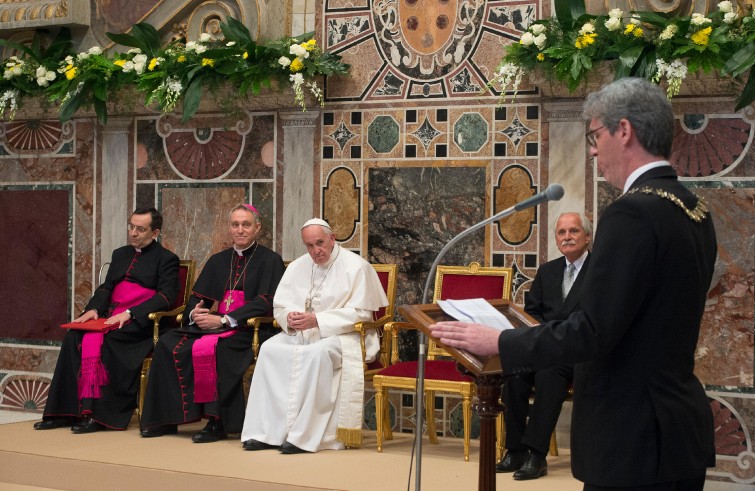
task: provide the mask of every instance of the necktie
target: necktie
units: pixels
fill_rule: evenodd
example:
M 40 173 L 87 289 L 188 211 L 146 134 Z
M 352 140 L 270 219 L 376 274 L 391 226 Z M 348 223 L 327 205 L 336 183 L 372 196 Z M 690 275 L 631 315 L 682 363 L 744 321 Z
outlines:
M 576 275 L 576 269 L 573 263 L 570 263 L 567 268 L 564 277 L 562 285 L 562 295 L 565 300 L 573 283 Z

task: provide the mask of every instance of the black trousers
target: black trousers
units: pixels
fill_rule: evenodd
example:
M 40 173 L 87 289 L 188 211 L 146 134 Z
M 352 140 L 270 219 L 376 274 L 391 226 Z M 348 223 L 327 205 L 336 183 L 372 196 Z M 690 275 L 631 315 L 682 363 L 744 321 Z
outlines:
M 528 374 L 514 376 L 507 379 L 503 387 L 502 400 L 505 406 L 504 419 L 506 430 L 506 448 L 513 451 L 523 450 L 528 446 L 544 455 L 548 453 L 551 435 L 558 420 L 562 405 L 568 394 L 568 390 L 573 378 L 573 365 L 564 365 Z M 528 404 L 533 386 L 535 390 L 533 405 Z
M 583 488 L 584 491 L 703 491 L 705 480 L 705 475 L 699 477 L 676 481 L 660 483 L 645 486 L 629 487 L 608 487 L 596 486 L 585 484 Z

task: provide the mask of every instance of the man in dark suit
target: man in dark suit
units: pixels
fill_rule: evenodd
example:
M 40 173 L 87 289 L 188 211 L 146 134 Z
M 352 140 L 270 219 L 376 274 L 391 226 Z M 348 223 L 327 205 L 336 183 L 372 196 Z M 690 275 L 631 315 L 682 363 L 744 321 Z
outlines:
M 642 79 L 628 78 L 615 81 L 587 97 L 583 114 L 588 124 L 587 140 L 590 152 L 607 181 L 624 193 L 604 211 L 594 243 L 590 269 L 585 277 L 580 310 L 561 321 L 552 321 L 536 327 L 499 332 L 478 324 L 443 322 L 433 326 L 433 335 L 447 345 L 482 355 L 499 354 L 505 374 L 525 373 L 565 363 L 576 363 L 571 445 L 573 474 L 590 490 L 611 488 L 703 490 L 706 468 L 715 465 L 713 417 L 705 390 L 694 374 L 694 357 L 703 311 L 714 268 L 717 245 L 712 217 L 704 203 L 680 183 L 667 159 L 671 151 L 674 123 L 672 108 L 662 89 Z
M 553 432 L 573 378 L 573 365 L 566 364 L 508 378 L 503 388 L 504 417 L 506 430 L 506 455 L 496 467 L 497 472 L 512 472 L 515 480 L 537 479 L 547 474 L 546 456 L 549 448 L 550 437 Z M 593 234 L 590 222 L 577 213 L 564 213 L 557 218 L 555 225 L 556 245 L 563 256 L 545 263 L 539 267 L 525 301 L 525 311 L 540 322 L 564 319 L 579 307 L 581 286 L 590 260 L 588 249 Z M 531 408 L 529 402 L 533 386 L 536 390 Z

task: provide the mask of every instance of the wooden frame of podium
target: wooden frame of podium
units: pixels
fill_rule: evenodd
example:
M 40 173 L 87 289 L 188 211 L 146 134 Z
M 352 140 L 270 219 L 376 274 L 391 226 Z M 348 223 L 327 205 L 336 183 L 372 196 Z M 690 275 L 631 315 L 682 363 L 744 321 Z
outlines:
M 478 482 L 478 491 L 490 491 L 496 489 L 495 459 L 496 455 L 496 418 L 503 409 L 500 403 L 501 386 L 503 382 L 499 356 L 479 357 L 465 351 L 443 345 L 436 338 L 432 338 L 444 347 L 457 362 L 461 371 L 473 377 L 477 385 L 477 398 L 473 406 L 480 418 L 480 452 Z M 429 326 L 440 321 L 453 320 L 436 304 L 402 305 L 398 311 L 431 338 Z M 505 315 L 515 328 L 537 325 L 538 322 L 508 300 L 494 300 L 488 302 Z

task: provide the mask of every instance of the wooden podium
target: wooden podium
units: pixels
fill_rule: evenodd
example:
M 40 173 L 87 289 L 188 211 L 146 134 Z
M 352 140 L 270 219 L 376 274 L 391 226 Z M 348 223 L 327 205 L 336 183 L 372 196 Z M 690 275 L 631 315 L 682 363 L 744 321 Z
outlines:
M 478 483 L 478 491 L 488 491 L 496 489 L 495 459 L 496 455 L 496 418 L 503 408 L 499 402 L 503 380 L 499 356 L 479 357 L 468 352 L 443 345 L 433 338 L 440 345 L 457 361 L 460 371 L 473 377 L 477 385 L 477 399 L 473 405 L 480 418 L 480 453 Z M 455 320 L 449 316 L 436 304 L 402 305 L 398 311 L 407 319 L 413 323 L 429 337 L 432 337 L 428 326 L 440 321 Z M 538 322 L 508 300 L 493 300 L 488 302 L 504 314 L 515 328 L 537 325 Z

